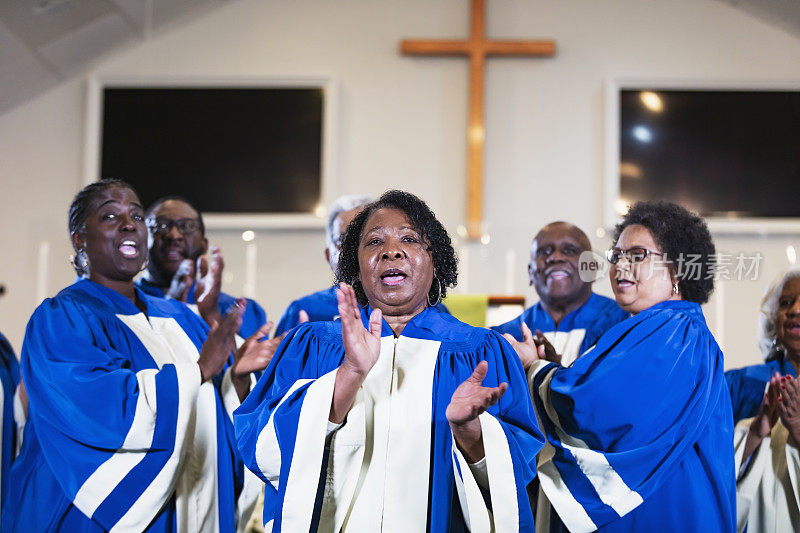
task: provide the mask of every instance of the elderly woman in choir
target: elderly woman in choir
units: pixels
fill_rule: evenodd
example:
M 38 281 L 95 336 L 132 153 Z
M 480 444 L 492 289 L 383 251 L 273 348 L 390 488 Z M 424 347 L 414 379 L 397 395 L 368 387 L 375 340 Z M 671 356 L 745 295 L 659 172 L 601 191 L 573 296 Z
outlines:
M 424 202 L 406 192 L 390 191 L 368 206 L 351 222 L 343 241 L 337 276 L 341 283 L 337 293 L 340 321 L 303 324 L 289 333 L 251 395 L 234 414 L 239 448 L 248 467 L 266 482 L 265 525 L 271 531 L 391 531 L 533 530 L 526 489 L 535 474 L 535 456 L 542 444 L 527 391 L 523 369 L 509 345 L 495 332 L 466 325 L 434 308 L 456 280 L 456 260 L 449 236 Z
M 735 526 L 735 484 L 733 462 L 731 406 L 723 374 L 723 355 L 707 326 L 699 304 L 706 303 L 713 288 L 714 245 L 703 219 L 674 204 L 663 202 L 641 202 L 633 205 L 616 228 L 613 247 L 607 252 L 611 283 L 618 305 L 633 315 L 609 330 L 569 368 L 545 360 L 553 357 L 530 336 L 514 346 L 527 366 L 532 398 L 547 440 L 537 462 L 541 495 L 536 503 L 537 530 L 550 531 L 559 519 L 571 531 L 732 531 Z
M 261 485 L 255 477 L 245 479 L 234 441 L 231 414 L 248 392 L 251 384 L 250 372 L 266 367 L 266 358 L 254 340 L 231 356 L 242 310 L 241 302 L 211 330 L 183 303 L 148 296 L 134 286 L 134 277 L 142 270 L 148 250 L 143 208 L 134 190 L 125 182 L 110 180 L 91 184 L 78 193 L 69 209 L 69 228 L 76 253 L 74 264 L 82 279 L 40 304 L 28 324 L 22 351 L 21 370 L 28 391 L 30 412 L 21 453 L 11 469 L 10 491 L 2 515 L 2 531 L 152 531 L 233 532 L 246 521 Z
M 759 410 L 767 384 L 775 373 L 796 378 L 800 359 L 800 306 L 796 306 L 800 291 L 800 269 L 793 269 L 784 273 L 773 282 L 767 290 L 761 304 L 761 311 L 758 344 L 765 362 L 727 371 L 725 375 L 731 395 L 735 425 L 742 419 L 754 417 Z
M 800 359 L 800 270 L 791 270 L 774 282 L 768 290 L 762 303 L 762 322 L 760 344 L 767 357 L 767 363 L 727 372 L 735 413 L 744 418 L 737 425 L 735 433 L 735 454 L 737 473 L 737 510 L 739 531 L 762 532 L 800 531 L 800 457 L 797 450 L 800 445 L 800 382 L 796 378 L 797 366 Z M 761 399 L 757 404 L 753 399 L 757 397 Z

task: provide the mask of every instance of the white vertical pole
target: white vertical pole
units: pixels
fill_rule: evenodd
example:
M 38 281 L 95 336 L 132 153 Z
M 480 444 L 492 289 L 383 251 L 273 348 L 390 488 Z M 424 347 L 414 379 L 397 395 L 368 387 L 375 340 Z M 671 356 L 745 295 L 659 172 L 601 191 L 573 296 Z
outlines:
M 37 305 L 47 297 L 48 278 L 50 245 L 49 241 L 41 241 L 38 248 L 37 275 L 36 295 L 37 299 L 36 301 Z
M 506 252 L 505 294 L 512 295 L 514 294 L 515 286 L 514 277 L 516 261 L 516 251 L 509 247 Z
M 469 251 L 468 247 L 465 243 L 460 250 L 459 257 L 460 255 L 459 268 L 460 272 L 459 281 L 460 292 L 465 294 L 469 292 Z
M 245 285 L 243 289 L 244 296 L 250 298 L 254 298 L 256 291 L 257 261 L 257 244 L 251 243 L 246 245 L 245 276 Z

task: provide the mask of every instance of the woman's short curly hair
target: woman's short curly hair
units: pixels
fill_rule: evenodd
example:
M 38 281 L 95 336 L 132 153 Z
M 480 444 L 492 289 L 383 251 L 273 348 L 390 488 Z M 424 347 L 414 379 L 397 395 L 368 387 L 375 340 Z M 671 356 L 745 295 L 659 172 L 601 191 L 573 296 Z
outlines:
M 457 284 L 457 258 L 450 238 L 447 232 L 424 201 L 410 193 L 397 190 L 391 190 L 386 192 L 377 200 L 365 206 L 362 212 L 357 215 L 349 225 L 343 238 L 336 276 L 338 282 L 343 282 L 353 286 L 359 305 L 367 305 L 367 298 L 359 279 L 360 271 L 358 252 L 364 226 L 369 217 L 378 210 L 384 208 L 393 208 L 404 212 L 417 232 L 427 241 L 432 258 L 435 276 L 439 282 L 434 281 L 429 289 L 428 302 L 446 297 L 447 289 Z
M 684 300 L 702 304 L 707 302 L 714 288 L 715 263 L 716 252 L 714 243 L 705 221 L 701 217 L 674 203 L 663 201 L 655 202 L 636 202 L 615 228 L 614 241 L 616 243 L 624 229 L 632 225 L 641 225 L 650 230 L 664 255 L 665 260 L 671 261 L 675 269 L 679 290 Z

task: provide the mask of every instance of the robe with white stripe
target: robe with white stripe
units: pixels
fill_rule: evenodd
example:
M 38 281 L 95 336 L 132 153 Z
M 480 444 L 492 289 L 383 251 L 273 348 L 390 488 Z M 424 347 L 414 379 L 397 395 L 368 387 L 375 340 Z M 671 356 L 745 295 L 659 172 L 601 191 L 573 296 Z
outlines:
M 85 279 L 74 284 L 40 305 L 29 322 L 22 352 L 22 373 L 29 397 L 29 414 L 21 453 L 11 470 L 12 491 L 9 495 L 2 518 L 3 531 L 140 531 L 235 532 L 238 507 L 253 506 L 258 492 L 244 490 L 244 469 L 235 447 L 231 414 L 239 403 L 227 371 L 202 384 L 197 359 L 208 330 L 204 323 L 183 304 L 136 293 L 147 308 L 146 316 L 121 294 Z
M 789 443 L 789 432 L 779 419 L 771 432 L 754 452 L 743 472 L 737 481 L 737 528 L 738 532 L 759 533 L 776 533 L 800 531 L 800 455 L 796 446 Z M 742 465 L 747 434 L 752 419 L 746 419 L 737 424 L 735 432 L 735 466 L 738 473 Z
M 384 321 L 380 355 L 361 388 L 343 426 L 329 435 L 328 420 L 336 372 L 344 358 L 340 322 L 319 322 L 300 325 L 286 337 L 257 386 L 234 415 L 237 439 L 245 464 L 267 482 L 264 516 L 267 531 L 463 531 L 468 526 L 474 531 L 531 531 L 533 527 L 526 489 L 535 474 L 535 455 L 542 445 L 520 361 L 506 341 L 487 329 L 471 327 L 430 307 L 412 319 L 397 339 Z M 457 386 L 469 377 L 480 360 L 490 363 L 485 387 L 507 382 L 510 386 L 499 402 L 480 417 L 488 476 L 488 507 L 469 467 L 454 444 L 445 411 Z M 362 319 L 367 326 L 369 309 L 362 310 Z
M 666 300 L 618 324 L 601 337 L 595 346 L 567 368 L 543 362 L 535 363 L 529 372 L 531 391 L 539 422 L 548 439 L 538 459 L 539 482 L 554 509 L 570 531 L 732 531 L 735 526 L 735 485 L 732 442 L 733 434 L 731 404 L 723 374 L 723 355 L 708 328 L 698 303 Z M 537 521 L 537 529 L 547 531 L 547 520 Z M 539 509 L 536 516 L 546 518 L 548 511 Z

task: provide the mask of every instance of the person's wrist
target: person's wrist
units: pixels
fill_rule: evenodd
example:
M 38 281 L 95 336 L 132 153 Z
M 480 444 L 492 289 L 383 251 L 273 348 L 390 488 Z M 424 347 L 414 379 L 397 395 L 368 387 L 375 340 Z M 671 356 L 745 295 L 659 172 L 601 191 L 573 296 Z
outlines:
M 752 421 L 749 428 L 749 432 L 755 437 L 759 439 L 763 439 L 769 433 L 767 432 L 765 433 L 763 429 L 764 424 L 761 416 L 757 415 Z
M 205 382 L 209 379 L 210 375 L 204 360 L 200 359 L 197 363 L 199 368 L 200 368 L 201 379 L 201 383 Z
M 478 417 L 464 422 L 457 423 L 449 421 L 450 428 L 457 446 L 461 450 L 468 462 L 474 463 L 483 458 L 482 435 L 481 426 Z
M 351 379 L 363 382 L 372 367 L 366 368 L 345 357 L 344 361 L 340 367 L 345 376 Z

